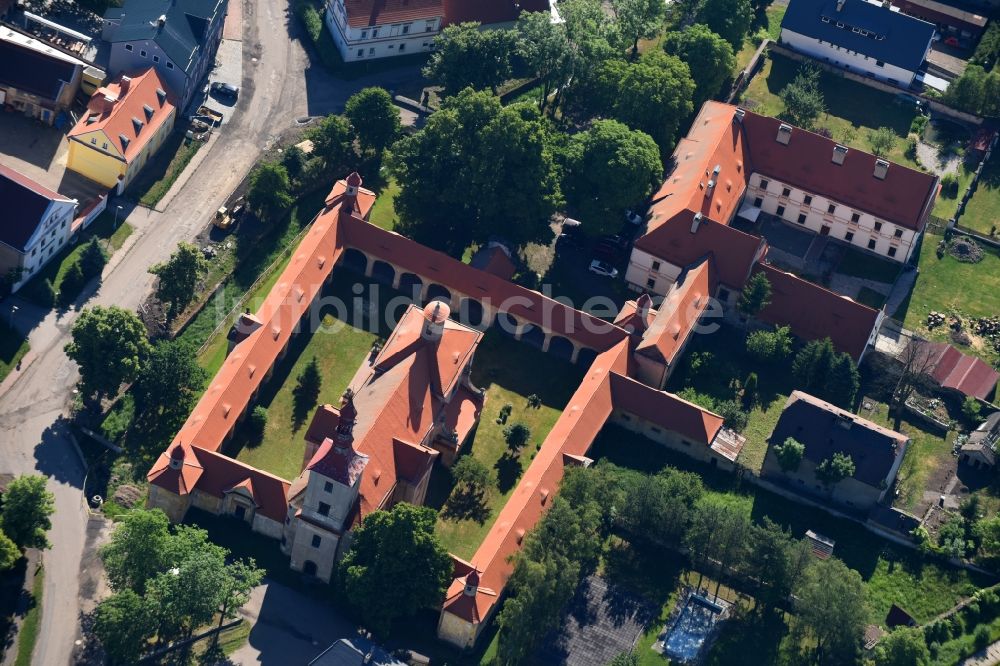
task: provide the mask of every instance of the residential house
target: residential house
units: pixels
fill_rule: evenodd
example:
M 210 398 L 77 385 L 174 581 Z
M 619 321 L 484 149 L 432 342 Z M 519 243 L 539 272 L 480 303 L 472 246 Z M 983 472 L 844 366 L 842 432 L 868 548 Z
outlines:
M 950 2 L 935 0 L 893 0 L 892 4 L 906 14 L 934 24 L 944 39 L 952 36 L 965 44 L 973 43 L 981 36 L 985 29 L 987 22 L 987 17 Z
M 86 63 L 59 50 L 31 36 L 4 25 L 0 25 L 0 107 L 11 110 L 50 125 L 64 122 L 79 90 Z
M 760 476 L 796 493 L 817 498 L 821 501 L 831 500 L 850 509 L 867 512 L 891 493 L 897 473 L 910 440 L 907 436 L 891 430 L 801 391 L 792 391 L 769 439 L 769 445 Z M 834 484 L 824 484 L 816 475 L 817 467 L 837 453 L 850 456 L 855 468 L 853 475 Z M 796 469 L 786 470 L 781 467 L 773 449 L 790 438 L 804 445 L 804 456 Z
M 406 662 L 400 661 L 380 647 L 364 637 L 354 637 L 349 639 L 340 639 L 331 645 L 324 651 L 308 662 L 308 666 L 406 666 Z
M 87 110 L 68 134 L 69 148 L 66 167 L 109 188 L 117 187 L 120 191 L 129 185 L 170 134 L 176 120 L 176 107 L 164 81 L 154 68 L 149 68 L 134 77 L 123 75 L 116 81 L 98 89 L 90 100 Z
M 519 17 L 521 12 L 553 12 L 555 8 L 555 3 L 548 0 L 444 0 L 445 20 L 446 25 L 456 24 L 466 22 L 476 22 L 485 25 L 511 23 Z
M 16 291 L 41 269 L 68 242 L 78 202 L 48 189 L 13 169 L 0 164 L 0 200 L 3 211 L 3 222 L 0 226 L 0 276 L 16 275 L 17 279 L 12 284 L 12 291 Z
M 434 47 L 434 37 L 439 34 L 443 26 L 445 14 L 442 0 L 326 0 L 325 23 L 342 58 L 346 62 L 381 58 L 432 51 Z
M 782 21 L 780 37 L 781 44 L 817 59 L 859 74 L 905 87 L 912 83 L 927 57 L 935 31 L 933 24 L 901 12 L 890 4 L 866 0 L 791 0 Z
M 227 8 L 227 0 L 127 0 L 121 8 L 109 8 L 104 15 L 103 38 L 111 43 L 108 76 L 115 77 L 122 74 L 134 76 L 150 67 L 154 68 L 176 100 L 178 108 L 185 109 L 198 91 L 205 77 L 214 64 Z
M 996 465 L 997 455 L 997 443 L 1000 436 L 1000 411 L 995 411 L 982 423 L 977 427 L 959 447 L 959 461 L 975 468 L 992 468 Z

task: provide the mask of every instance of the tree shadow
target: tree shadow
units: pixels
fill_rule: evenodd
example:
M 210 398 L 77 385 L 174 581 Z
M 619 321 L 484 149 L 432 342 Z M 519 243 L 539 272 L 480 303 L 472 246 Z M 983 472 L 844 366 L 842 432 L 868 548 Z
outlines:
M 504 494 L 514 487 L 523 472 L 523 466 L 521 461 L 519 455 L 508 450 L 501 457 L 494 466 L 497 472 L 497 486 L 500 492 Z
M 472 489 L 467 488 L 456 488 L 447 499 L 441 511 L 441 516 L 446 519 L 457 520 L 472 520 L 480 524 L 484 523 L 490 514 L 487 493 L 481 490 Z

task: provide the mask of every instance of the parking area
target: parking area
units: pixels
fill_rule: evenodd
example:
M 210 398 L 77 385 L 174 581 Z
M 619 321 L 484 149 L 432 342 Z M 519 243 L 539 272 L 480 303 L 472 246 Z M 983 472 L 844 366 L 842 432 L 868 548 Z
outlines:
M 29 177 L 44 186 L 83 203 L 87 202 L 106 192 L 107 188 L 66 169 L 68 147 L 65 132 L 13 113 L 2 113 L 0 117 L 0 163 Z

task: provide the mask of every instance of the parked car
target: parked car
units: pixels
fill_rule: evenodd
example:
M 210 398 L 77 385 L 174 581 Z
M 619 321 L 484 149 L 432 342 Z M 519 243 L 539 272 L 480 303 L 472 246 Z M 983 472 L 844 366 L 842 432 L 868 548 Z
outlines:
M 557 248 L 568 247 L 578 248 L 583 246 L 583 244 L 581 236 L 576 234 L 561 233 L 557 236 L 556 243 Z
M 230 97 L 234 99 L 238 99 L 240 88 L 229 83 L 217 82 L 211 83 L 211 92 L 224 97 Z
M 564 228 L 573 228 L 581 226 L 582 222 L 573 218 L 565 217 L 562 224 Z
M 607 263 L 597 259 L 595 259 L 590 263 L 589 270 L 594 273 L 603 276 L 614 278 L 618 276 L 618 270 Z

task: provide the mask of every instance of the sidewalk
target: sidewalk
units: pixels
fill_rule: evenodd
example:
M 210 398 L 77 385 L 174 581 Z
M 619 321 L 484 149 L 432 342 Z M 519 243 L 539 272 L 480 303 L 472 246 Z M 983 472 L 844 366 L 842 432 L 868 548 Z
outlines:
M 959 662 L 958 666 L 991 666 L 1000 663 L 1000 640 L 988 646 L 983 650 Z

